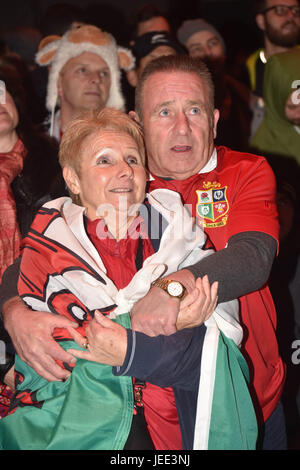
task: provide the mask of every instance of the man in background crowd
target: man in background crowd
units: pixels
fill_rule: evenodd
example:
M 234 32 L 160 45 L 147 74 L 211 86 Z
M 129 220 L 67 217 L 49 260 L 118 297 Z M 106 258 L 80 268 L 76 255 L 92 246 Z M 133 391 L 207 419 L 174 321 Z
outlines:
M 184 21 L 177 32 L 177 37 L 180 43 L 187 48 L 188 54 L 192 57 L 199 57 L 206 63 L 212 75 L 215 88 L 215 106 L 220 112 L 220 118 L 218 124 L 218 130 L 216 140 L 217 144 L 225 145 L 236 150 L 243 151 L 247 151 L 250 129 L 251 115 L 249 105 L 250 97 L 250 93 L 247 87 L 229 74 L 226 69 L 226 45 L 219 31 L 211 24 L 200 18 Z
M 125 100 L 122 93 L 120 81 L 121 77 L 121 68 L 130 69 L 133 65 L 133 57 L 129 50 L 118 47 L 112 35 L 94 26 L 86 25 L 68 31 L 62 36 L 48 36 L 41 41 L 36 58 L 37 63 L 41 66 L 48 66 L 49 70 L 46 101 L 46 107 L 50 113 L 49 128 L 49 133 L 59 140 L 69 122 L 81 112 L 90 109 L 99 109 L 108 106 L 123 110 L 125 106 Z
M 248 71 L 250 85 L 253 95 L 251 106 L 253 113 L 251 136 L 255 133 L 262 121 L 264 114 L 263 85 L 265 65 L 270 56 L 277 53 L 284 52 L 294 47 L 298 44 L 300 37 L 300 9 L 299 0 L 256 0 L 255 5 L 255 18 L 257 26 L 263 32 L 264 47 L 257 50 L 249 56 L 246 63 Z

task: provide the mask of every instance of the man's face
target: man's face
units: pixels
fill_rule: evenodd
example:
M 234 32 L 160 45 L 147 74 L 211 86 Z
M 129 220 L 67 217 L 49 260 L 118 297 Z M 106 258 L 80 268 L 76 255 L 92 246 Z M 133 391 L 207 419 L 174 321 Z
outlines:
M 208 30 L 205 30 L 194 33 L 187 41 L 186 46 L 188 50 L 190 56 L 195 57 L 199 57 L 202 59 L 209 58 L 213 60 L 225 60 L 225 55 L 222 44 L 217 36 L 212 32 Z
M 219 114 L 217 110 L 212 113 L 210 109 L 206 85 L 195 73 L 181 72 L 156 72 L 148 78 L 144 85 L 143 96 L 143 114 L 141 118 L 143 122 L 149 169 L 153 174 L 163 177 L 169 177 L 180 180 L 185 179 L 199 172 L 205 165 L 211 156 L 214 146 L 213 140 L 216 133 L 216 126 Z
M 105 106 L 108 99 L 111 83 L 110 71 L 106 62 L 99 55 L 89 52 L 85 52 L 80 55 L 69 60 L 62 69 L 58 81 L 58 94 L 60 98 L 61 107 L 65 107 L 76 115 L 82 111 L 101 108 Z
M 270 42 L 278 46 L 287 47 L 292 47 L 296 45 L 299 39 L 300 25 L 300 16 L 294 16 L 290 9 L 287 14 L 282 16 L 279 16 L 274 9 L 268 11 L 264 14 L 260 14 L 257 18 L 259 26 L 265 33 Z M 266 9 L 278 5 L 299 6 L 298 0 L 268 0 L 267 3 Z
M 191 57 L 198 57 L 202 59 L 207 65 L 213 75 L 218 75 L 219 73 L 223 73 L 226 58 L 224 49 L 222 44 L 219 38 L 212 32 L 208 30 L 204 30 L 195 33 L 187 40 L 186 47 Z

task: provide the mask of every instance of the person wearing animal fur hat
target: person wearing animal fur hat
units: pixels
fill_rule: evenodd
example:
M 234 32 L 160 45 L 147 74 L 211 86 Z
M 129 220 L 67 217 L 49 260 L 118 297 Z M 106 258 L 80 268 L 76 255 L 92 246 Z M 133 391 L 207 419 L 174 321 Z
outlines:
M 90 25 L 85 25 L 79 28 L 67 31 L 62 37 L 54 35 L 48 36 L 41 41 L 36 57 L 36 62 L 41 66 L 49 66 L 49 71 L 46 100 L 46 106 L 50 114 L 50 119 L 46 119 L 50 134 L 60 140 L 61 136 L 69 122 L 83 111 L 94 109 L 100 109 L 106 106 L 124 110 L 125 102 L 121 89 L 121 68 L 127 71 L 134 67 L 134 58 L 129 50 L 118 46 L 113 36 L 97 27 Z

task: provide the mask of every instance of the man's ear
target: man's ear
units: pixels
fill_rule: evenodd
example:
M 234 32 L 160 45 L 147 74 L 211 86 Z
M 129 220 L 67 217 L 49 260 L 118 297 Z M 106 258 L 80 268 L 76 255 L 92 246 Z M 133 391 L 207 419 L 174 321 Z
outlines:
M 257 14 L 255 20 L 256 18 L 256 23 L 259 29 L 263 31 L 265 31 L 265 18 L 263 14 L 262 13 L 258 13 L 260 14 Z
M 213 125 L 214 139 L 216 138 L 217 134 L 217 126 L 220 115 L 220 113 L 218 109 L 214 109 L 213 121 Z
M 81 189 L 80 184 L 80 182 L 77 174 L 73 168 L 69 167 L 64 167 L 62 171 L 64 179 L 70 191 L 74 194 L 80 194 Z
M 141 124 L 141 120 L 138 115 L 135 111 L 129 111 L 129 113 L 128 113 L 132 120 L 136 121 L 137 123 Z

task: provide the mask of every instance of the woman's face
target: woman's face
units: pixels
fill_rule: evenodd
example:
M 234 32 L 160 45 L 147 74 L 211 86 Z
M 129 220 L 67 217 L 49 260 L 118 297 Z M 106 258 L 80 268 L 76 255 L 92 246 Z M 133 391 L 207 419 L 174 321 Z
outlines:
M 72 192 L 79 195 L 83 206 L 86 208 L 86 214 L 89 219 L 93 220 L 102 216 L 110 210 L 109 218 L 121 212 L 128 215 L 128 211 L 131 205 L 139 204 L 143 201 L 145 196 L 146 174 L 138 148 L 137 144 L 133 138 L 126 133 L 113 130 L 104 129 L 99 132 L 95 132 L 85 139 L 81 148 L 81 167 L 78 174 L 71 170 L 74 180 L 70 186 L 70 181 L 67 182 Z M 68 181 L 68 171 L 64 170 L 64 175 Z M 108 205 L 108 209 L 103 210 L 103 207 Z
M 6 91 L 5 96 L 5 102 L 2 104 L 0 104 L 0 135 L 5 135 L 14 131 L 18 124 L 19 118 L 17 110 L 13 99 L 8 91 Z

